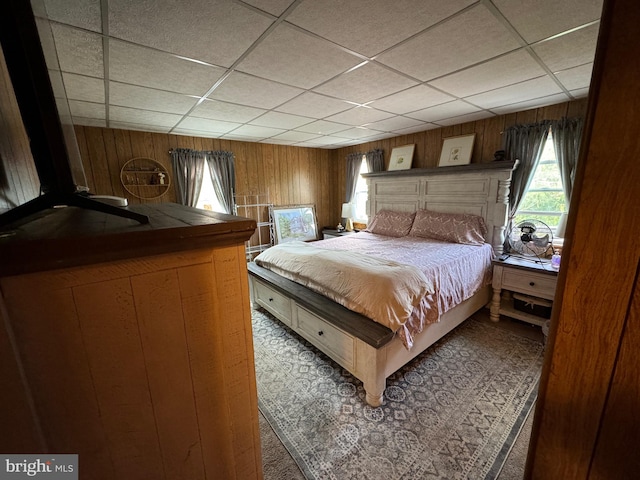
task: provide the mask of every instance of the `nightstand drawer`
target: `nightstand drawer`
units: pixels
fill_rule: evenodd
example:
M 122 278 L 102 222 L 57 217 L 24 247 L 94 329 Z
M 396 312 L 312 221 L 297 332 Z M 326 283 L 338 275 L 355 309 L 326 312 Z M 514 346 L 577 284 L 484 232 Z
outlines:
M 549 275 L 508 268 L 504 270 L 502 278 L 502 288 L 508 290 L 513 290 L 539 297 L 549 299 L 554 299 L 557 277 Z

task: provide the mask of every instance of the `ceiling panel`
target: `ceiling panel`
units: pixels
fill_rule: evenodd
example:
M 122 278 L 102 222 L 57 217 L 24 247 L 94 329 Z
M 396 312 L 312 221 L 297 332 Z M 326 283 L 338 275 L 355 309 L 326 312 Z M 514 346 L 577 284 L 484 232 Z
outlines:
M 40 33 L 53 39 L 56 46 L 45 51 L 56 97 L 69 96 L 74 123 L 199 136 L 331 148 L 414 132 L 583 97 L 588 93 L 602 0 L 448 0 L 348 0 L 144 0 L 32 0 Z

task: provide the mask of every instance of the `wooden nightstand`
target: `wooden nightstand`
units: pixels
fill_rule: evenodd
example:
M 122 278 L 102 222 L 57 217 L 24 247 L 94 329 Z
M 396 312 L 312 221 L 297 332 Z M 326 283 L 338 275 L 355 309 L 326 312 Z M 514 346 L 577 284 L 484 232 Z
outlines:
M 323 232 L 323 239 L 325 239 L 343 236 L 358 233 L 354 231 L 340 231 L 333 229 L 323 229 L 322 234 Z
M 541 326 L 545 324 L 548 319 L 540 316 L 514 309 L 511 293 L 516 292 L 529 296 L 553 301 L 555 293 L 558 272 L 552 269 L 549 261 L 542 264 L 512 256 L 503 261 L 493 260 L 493 278 L 492 282 L 493 296 L 490 308 L 490 316 L 492 321 L 498 321 L 500 314 Z

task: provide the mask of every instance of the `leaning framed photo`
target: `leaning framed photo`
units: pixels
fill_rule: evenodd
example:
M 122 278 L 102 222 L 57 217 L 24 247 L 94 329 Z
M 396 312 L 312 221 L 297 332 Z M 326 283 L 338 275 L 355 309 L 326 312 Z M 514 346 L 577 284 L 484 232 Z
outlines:
M 392 150 L 388 171 L 397 170 L 401 170 L 410 169 L 411 167 L 413 157 L 415 148 L 415 144 L 411 144 L 403 146 L 395 147 Z
M 292 205 L 288 206 L 272 206 L 270 209 L 273 223 L 275 244 L 285 243 L 293 241 L 313 241 L 318 239 L 318 230 L 316 220 L 315 205 Z
M 443 145 L 438 166 L 442 166 L 465 165 L 470 163 L 475 137 L 475 133 L 472 134 L 446 138 L 443 141 Z

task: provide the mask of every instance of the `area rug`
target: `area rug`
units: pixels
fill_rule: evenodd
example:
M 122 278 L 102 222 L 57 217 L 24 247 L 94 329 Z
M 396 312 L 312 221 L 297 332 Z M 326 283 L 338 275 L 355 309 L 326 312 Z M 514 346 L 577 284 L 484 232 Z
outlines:
M 471 318 L 388 379 L 384 404 L 376 409 L 367 405 L 361 382 L 266 312 L 255 309 L 252 313 L 259 408 L 294 459 L 307 479 L 448 479 L 492 479 L 497 477 L 504 460 L 535 400 L 543 354 L 543 344 Z

